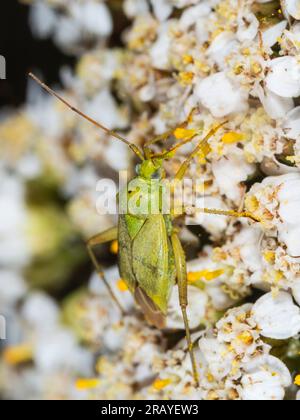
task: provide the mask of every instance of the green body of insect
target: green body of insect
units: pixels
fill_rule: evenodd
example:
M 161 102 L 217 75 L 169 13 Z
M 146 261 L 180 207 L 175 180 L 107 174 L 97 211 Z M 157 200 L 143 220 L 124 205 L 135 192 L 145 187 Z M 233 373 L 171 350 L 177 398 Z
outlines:
M 154 325 L 160 328 L 164 327 L 164 322 L 168 307 L 168 303 L 176 278 L 175 257 L 172 242 L 172 235 L 176 233 L 173 228 L 171 215 L 162 214 L 161 202 L 164 185 L 158 180 L 152 181 L 150 173 L 150 179 L 146 177 L 141 167 L 138 177 L 128 184 L 127 189 L 120 194 L 120 201 L 126 199 L 126 203 L 120 203 L 121 208 L 134 197 L 134 202 L 139 201 L 143 204 L 140 215 L 138 210 L 132 214 L 128 213 L 119 216 L 118 233 L 119 255 L 119 267 L 121 276 L 143 310 L 148 320 Z M 157 211 L 153 215 L 149 205 L 152 201 Z M 152 161 L 145 161 L 141 166 L 151 166 Z M 153 189 L 159 193 L 155 196 L 150 194 Z M 139 205 L 134 207 L 139 210 Z M 145 213 L 145 207 L 149 211 Z M 156 203 L 157 199 L 161 203 Z
M 164 205 L 164 195 L 163 172 L 162 167 L 164 159 L 169 159 L 178 148 L 192 140 L 197 134 L 184 139 L 168 151 L 157 155 L 151 153 L 149 146 L 159 141 L 164 140 L 173 134 L 174 129 L 146 143 L 143 150 L 116 133 L 110 130 L 72 106 L 63 98 L 43 83 L 35 75 L 29 75 L 48 92 L 57 98 L 79 115 L 113 137 L 123 142 L 134 152 L 141 162 L 137 170 L 137 175 L 119 195 L 119 207 L 126 210 L 119 215 L 119 223 L 117 228 L 110 229 L 95 236 L 88 241 L 87 246 L 89 254 L 100 277 L 104 282 L 111 296 L 120 309 L 124 313 L 123 309 L 106 279 L 102 268 L 96 256 L 94 249 L 98 245 L 118 239 L 119 248 L 119 264 L 120 274 L 143 311 L 148 321 L 159 328 L 164 328 L 168 305 L 173 286 L 177 283 L 180 305 L 185 326 L 188 349 L 191 359 L 191 364 L 195 383 L 198 384 L 198 376 L 186 309 L 188 304 L 187 291 L 187 275 L 185 254 L 173 223 L 174 216 L 171 211 L 163 211 Z M 223 123 L 211 130 L 182 164 L 175 177 L 176 180 L 182 180 L 192 160 L 201 152 L 203 156 L 210 152 L 208 139 L 214 135 Z M 252 215 L 246 212 L 205 209 L 196 209 L 205 213 L 237 217 L 247 217 L 257 221 Z

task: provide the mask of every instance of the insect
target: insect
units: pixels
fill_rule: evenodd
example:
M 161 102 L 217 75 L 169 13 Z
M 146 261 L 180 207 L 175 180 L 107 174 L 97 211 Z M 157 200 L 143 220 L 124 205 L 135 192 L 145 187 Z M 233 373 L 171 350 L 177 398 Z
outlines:
M 140 307 L 149 323 L 159 328 L 164 328 L 170 295 L 175 284 L 178 286 L 180 306 L 185 327 L 186 337 L 195 384 L 199 385 L 199 380 L 187 312 L 188 301 L 187 292 L 187 279 L 186 256 L 174 224 L 175 214 L 171 211 L 167 214 L 163 213 L 161 204 L 162 196 L 158 195 L 157 203 L 158 211 L 154 213 L 140 211 L 134 213 L 129 210 L 124 214 L 119 214 L 118 226 L 96 235 L 87 242 L 87 248 L 92 261 L 100 277 L 105 284 L 112 298 L 123 314 L 123 309 L 106 278 L 102 267 L 95 254 L 95 246 L 116 240 L 119 246 L 118 257 L 120 274 Z M 143 199 L 143 191 L 148 191 L 148 187 L 155 178 L 159 191 L 163 191 L 163 163 L 165 159 L 169 159 L 176 150 L 194 137 L 185 139 L 181 141 L 168 151 L 158 154 L 151 152 L 151 145 L 165 139 L 171 135 L 171 131 L 146 142 L 142 149 L 83 113 L 69 103 L 32 74 L 29 75 L 49 93 L 61 101 L 73 111 L 111 136 L 125 143 L 140 160 L 137 170 L 136 178 L 129 182 L 125 190 L 120 192 L 119 199 L 121 205 L 134 195 L 138 194 L 138 200 Z M 181 166 L 175 176 L 175 180 L 182 180 L 193 159 L 201 152 L 208 154 L 208 140 L 225 124 L 221 124 L 209 132 L 198 144 Z M 205 209 L 196 209 L 205 213 L 237 217 L 247 217 L 258 222 L 257 218 L 246 212 Z M 132 186 L 138 181 L 138 188 Z

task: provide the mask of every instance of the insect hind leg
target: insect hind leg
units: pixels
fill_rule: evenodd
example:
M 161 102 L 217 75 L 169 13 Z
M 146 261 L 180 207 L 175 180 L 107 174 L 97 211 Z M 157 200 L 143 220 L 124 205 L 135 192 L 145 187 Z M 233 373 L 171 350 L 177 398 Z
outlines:
M 189 321 L 187 313 L 188 300 L 187 293 L 187 278 L 186 259 L 185 254 L 177 234 L 173 233 L 171 237 L 172 244 L 175 258 L 176 269 L 177 273 L 178 289 L 179 293 L 179 300 L 186 332 L 186 339 L 191 361 L 193 375 L 196 386 L 199 386 L 199 376 L 191 336 Z
M 95 253 L 93 249 L 97 246 L 117 239 L 118 232 L 117 228 L 113 228 L 96 235 L 87 241 L 87 249 L 91 259 L 98 274 L 100 278 L 103 282 L 107 289 L 111 297 L 123 315 L 125 315 L 125 311 L 114 292 L 111 286 L 107 280 L 102 266 L 99 262 Z

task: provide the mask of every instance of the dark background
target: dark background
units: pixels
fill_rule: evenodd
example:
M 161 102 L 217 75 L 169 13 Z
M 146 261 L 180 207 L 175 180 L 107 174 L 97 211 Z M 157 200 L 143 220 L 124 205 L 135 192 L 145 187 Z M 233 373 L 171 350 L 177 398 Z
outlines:
M 73 66 L 75 62 L 75 57 L 65 55 L 49 40 L 37 40 L 33 38 L 28 22 L 29 7 L 21 3 L 17 0 L 1 0 L 0 25 L 0 55 L 4 56 L 6 60 L 6 80 L 0 80 L 0 107 L 8 106 L 15 107 L 23 103 L 26 95 L 27 75 L 29 71 L 33 71 L 39 69 L 46 82 L 51 84 L 59 81 L 59 69 L 64 63 Z

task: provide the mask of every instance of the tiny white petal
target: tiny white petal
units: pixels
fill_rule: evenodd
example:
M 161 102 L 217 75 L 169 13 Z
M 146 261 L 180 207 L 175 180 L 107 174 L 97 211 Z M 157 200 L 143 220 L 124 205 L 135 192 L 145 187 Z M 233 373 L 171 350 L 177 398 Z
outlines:
M 240 394 L 242 400 L 256 400 L 260 401 L 269 400 L 283 400 L 285 394 L 284 389 L 281 384 L 280 380 L 277 376 L 273 376 L 270 372 L 261 370 L 253 373 L 249 374 L 243 376 L 241 381 L 242 387 Z
M 262 34 L 262 39 L 264 47 L 269 48 L 273 46 L 278 40 L 282 34 L 287 25 L 288 21 L 284 20 L 266 29 Z
M 279 292 L 277 296 L 275 296 L 271 293 L 266 294 L 259 299 L 254 305 L 252 309 L 253 317 L 257 323 L 262 335 L 269 338 L 278 339 L 285 339 L 290 338 L 296 335 L 300 332 L 300 308 L 294 304 L 292 298 L 289 293 L 283 292 Z
M 225 72 L 220 72 L 207 77 L 199 82 L 198 83 L 195 88 L 195 94 L 204 107 L 208 108 L 214 117 L 219 118 L 229 115 L 236 112 L 242 112 L 248 110 L 248 105 L 247 101 L 248 97 L 248 93 L 244 91 L 238 86 L 233 83 L 226 75 Z
M 299 226 L 291 225 L 283 225 L 279 232 L 279 239 L 285 243 L 287 247 L 287 251 L 289 255 L 295 258 L 300 256 L 300 228 Z
M 256 36 L 258 32 L 259 25 L 259 21 L 253 13 L 248 13 L 245 17 L 244 13 L 241 13 L 238 18 L 238 24 L 237 37 L 240 42 L 248 41 L 252 41 Z
M 153 45 L 150 50 L 150 56 L 152 60 L 152 64 L 154 68 L 157 68 L 163 70 L 169 70 L 169 54 L 170 42 L 171 42 L 169 34 L 169 26 L 166 22 L 165 24 L 161 25 L 159 32 L 158 37 L 156 41 Z
M 196 6 L 192 7 L 191 7 L 183 11 L 182 15 L 180 18 L 179 23 L 180 29 L 185 30 L 186 30 L 191 26 L 195 24 L 201 18 L 208 15 L 210 13 L 211 9 L 211 8 L 207 2 L 204 2 Z
M 232 32 L 225 31 L 215 37 L 207 51 L 208 57 L 216 63 L 217 63 L 220 69 L 223 69 L 225 66 L 225 58 L 238 46 L 238 42 L 235 36 Z
M 170 3 L 169 0 L 150 0 L 152 5 L 155 17 L 161 21 L 163 21 L 167 19 L 170 15 L 172 13 L 173 7 Z
M 53 9 L 47 5 L 41 2 L 37 2 L 32 5 L 29 16 L 30 26 L 34 34 L 35 35 L 40 38 L 46 38 L 52 34 L 56 26 L 57 18 L 55 13 Z
M 94 35 L 101 36 L 107 36 L 111 34 L 113 25 L 111 16 L 108 7 L 103 3 L 96 3 L 92 1 L 88 1 L 84 3 L 72 3 L 70 9 L 71 14 L 77 21 L 80 24 L 82 29 Z
M 298 277 L 293 286 L 292 289 L 293 296 L 297 303 L 300 305 L 300 277 Z
M 300 0 L 283 0 L 283 2 L 285 9 L 288 13 L 290 15 L 295 18 L 295 19 L 300 20 Z
M 272 59 L 269 65 L 269 72 L 265 79 L 267 88 L 272 92 L 280 96 L 288 98 L 294 97 L 298 97 L 300 94 L 300 63 L 296 57 L 288 56 Z
M 298 106 L 290 111 L 286 116 L 284 121 L 282 125 L 282 127 L 287 137 L 296 140 L 299 138 L 300 134 L 300 106 Z

